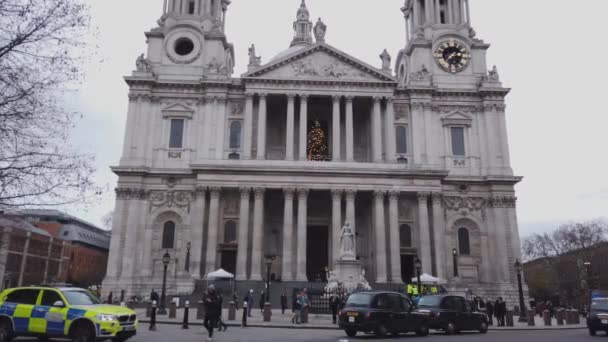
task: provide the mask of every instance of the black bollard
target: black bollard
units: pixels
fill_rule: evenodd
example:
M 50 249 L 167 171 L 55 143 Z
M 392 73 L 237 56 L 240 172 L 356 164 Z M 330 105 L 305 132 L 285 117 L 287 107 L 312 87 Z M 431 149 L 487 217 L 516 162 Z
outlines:
M 184 315 L 183 320 L 182 329 L 189 329 L 188 323 L 189 317 L 189 301 L 186 301 L 185 304 Z
M 156 301 L 153 301 L 152 304 L 150 319 L 149 330 L 152 331 L 156 331 L 156 305 L 157 307 Z
M 243 303 L 243 308 L 242 323 L 242 327 L 247 327 L 247 323 L 248 309 L 248 303 L 249 302 L 245 301 Z

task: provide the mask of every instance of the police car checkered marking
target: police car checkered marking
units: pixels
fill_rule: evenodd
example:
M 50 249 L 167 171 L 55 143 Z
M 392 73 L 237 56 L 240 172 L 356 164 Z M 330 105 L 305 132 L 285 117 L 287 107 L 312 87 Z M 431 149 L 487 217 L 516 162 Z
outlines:
M 1 306 L 0 307 L 0 314 L 3 314 L 9 316 L 13 316 L 14 314 L 14 312 L 17 306 L 17 304 L 7 303 Z
M 32 311 L 31 318 L 46 318 L 46 314 L 49 312 L 50 308 L 48 307 L 37 306 Z
M 27 333 L 29 328 L 29 318 L 27 318 L 13 317 L 13 320 L 16 332 L 23 332 Z
M 86 311 L 85 310 L 75 309 L 69 309 L 67 313 L 67 320 L 69 320 L 71 321 L 81 317 L 84 317 L 86 313 Z
M 64 335 L 65 323 L 66 322 L 47 322 L 47 328 L 46 333 L 52 335 Z

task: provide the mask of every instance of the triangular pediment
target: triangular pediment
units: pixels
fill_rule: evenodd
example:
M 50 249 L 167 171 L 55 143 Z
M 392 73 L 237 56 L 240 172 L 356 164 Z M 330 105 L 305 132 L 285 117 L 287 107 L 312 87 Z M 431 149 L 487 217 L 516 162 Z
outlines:
M 184 105 L 179 103 L 175 103 L 166 107 L 161 111 L 166 112 L 192 112 L 194 111 L 190 108 Z
M 463 113 L 459 112 L 454 112 L 442 118 L 442 121 L 445 126 L 454 125 L 459 125 L 470 126 L 472 123 L 473 119 L 469 116 Z
M 257 79 L 288 80 L 336 81 L 351 82 L 397 82 L 393 77 L 345 53 L 326 44 L 320 43 L 294 52 L 269 63 L 243 75 L 243 78 Z

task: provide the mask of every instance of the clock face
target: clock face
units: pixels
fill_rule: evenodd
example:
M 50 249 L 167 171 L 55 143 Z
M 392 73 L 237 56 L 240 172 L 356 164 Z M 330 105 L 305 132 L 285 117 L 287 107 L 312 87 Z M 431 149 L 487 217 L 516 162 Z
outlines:
M 448 40 L 440 44 L 435 51 L 434 56 L 438 64 L 446 71 L 453 73 L 459 72 L 465 69 L 469 62 L 471 57 L 469 50 L 464 44 L 455 40 Z

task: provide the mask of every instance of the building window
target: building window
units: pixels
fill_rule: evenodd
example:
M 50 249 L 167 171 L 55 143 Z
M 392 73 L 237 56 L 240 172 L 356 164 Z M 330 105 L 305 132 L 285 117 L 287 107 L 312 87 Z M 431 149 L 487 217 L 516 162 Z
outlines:
M 171 119 L 170 135 L 169 144 L 169 148 L 183 148 L 184 119 Z
M 236 243 L 237 241 L 237 226 L 235 222 L 233 221 L 229 221 L 225 223 L 224 232 L 224 243 Z
M 396 143 L 397 153 L 400 154 L 407 154 L 408 150 L 407 141 L 407 131 L 406 127 L 402 126 L 398 126 L 397 128 L 396 126 Z
M 162 249 L 173 249 L 174 247 L 175 233 L 175 223 L 171 221 L 169 221 L 164 224 L 163 230 L 162 241 Z
M 455 156 L 466 156 L 465 145 L 465 138 L 464 133 L 465 135 L 464 127 L 451 127 L 451 136 L 452 154 Z
M 241 147 L 241 125 L 240 121 L 233 121 L 230 126 L 230 149 L 240 149 Z
M 470 238 L 468 229 L 464 228 L 460 228 L 458 231 L 458 237 L 459 249 L 460 255 L 470 255 Z
M 410 226 L 406 224 L 404 224 L 400 226 L 400 246 L 403 247 L 412 247 L 412 231 Z
M 192 15 L 193 14 L 195 14 L 195 4 L 194 0 L 190 0 L 189 3 L 188 13 Z

